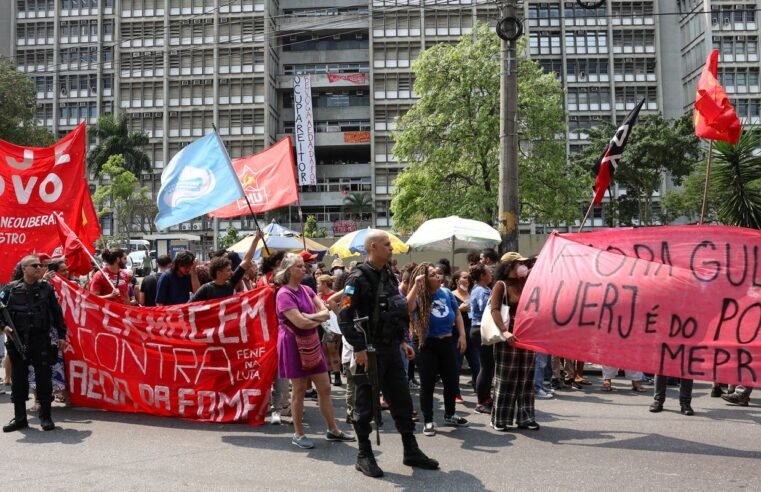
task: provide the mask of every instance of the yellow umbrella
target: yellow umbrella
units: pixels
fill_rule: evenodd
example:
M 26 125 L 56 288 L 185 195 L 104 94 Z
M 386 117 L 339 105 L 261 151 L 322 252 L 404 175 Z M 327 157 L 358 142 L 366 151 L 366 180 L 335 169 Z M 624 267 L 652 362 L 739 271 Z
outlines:
M 364 242 L 365 238 L 369 232 L 378 230 L 369 228 L 355 231 L 344 236 L 331 246 L 329 251 L 331 255 L 343 258 L 360 255 L 365 255 L 366 251 L 364 247 Z M 409 248 L 405 243 L 392 232 L 382 231 L 387 233 L 390 238 L 394 254 L 400 254 L 407 253 Z

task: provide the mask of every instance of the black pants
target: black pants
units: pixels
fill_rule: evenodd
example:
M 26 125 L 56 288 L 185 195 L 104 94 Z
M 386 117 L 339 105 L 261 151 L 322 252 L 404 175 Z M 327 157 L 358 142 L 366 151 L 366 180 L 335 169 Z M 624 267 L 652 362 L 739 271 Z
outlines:
M 427 338 L 424 345 L 420 349 L 417 361 L 420 378 L 420 403 L 425 423 L 433 422 L 433 396 L 437 375 L 440 375 L 444 386 L 444 398 L 445 416 L 453 416 L 455 412 L 455 400 L 458 384 L 458 377 L 456 369 L 456 359 L 451 343 L 451 337 L 443 338 Z
M 30 344 L 27 351 L 28 360 L 24 361 L 12 342 L 6 343 L 7 354 L 12 364 L 12 399 L 16 412 L 15 419 L 26 420 L 25 403 L 29 397 L 28 367 L 31 363 L 35 371 L 37 398 L 41 406 L 49 408 L 53 399 L 51 359 L 50 347 L 47 343 L 37 344 Z M 19 409 L 23 410 L 19 415 Z
M 680 404 L 691 404 L 693 384 L 693 379 L 680 379 L 679 398 Z M 668 377 L 660 375 L 655 375 L 655 385 L 654 400 L 664 404 L 666 397 L 667 381 Z
M 471 332 L 471 343 L 478 346 L 480 357 L 480 369 L 476 381 L 476 387 L 477 399 L 479 403 L 483 403 L 491 398 L 492 383 L 494 378 L 495 364 L 493 346 L 485 346 L 481 345 L 481 338 L 480 331 L 475 330 Z
M 388 403 L 391 415 L 395 422 L 397 431 L 402 434 L 415 432 L 415 425 L 412 419 L 413 408 L 407 380 L 405 376 L 400 353 L 399 344 L 384 344 L 376 346 L 376 355 L 380 389 L 386 402 Z M 358 441 L 367 441 L 372 431 L 373 405 L 372 388 L 370 384 L 365 383 L 359 384 L 360 378 L 355 378 L 355 402 L 353 415 L 354 427 Z

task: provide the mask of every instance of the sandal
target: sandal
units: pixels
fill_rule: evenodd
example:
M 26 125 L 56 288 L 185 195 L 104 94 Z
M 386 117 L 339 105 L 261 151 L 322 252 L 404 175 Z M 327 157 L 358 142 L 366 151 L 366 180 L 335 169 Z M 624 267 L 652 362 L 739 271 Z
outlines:
M 604 381 L 601 386 L 601 391 L 606 392 L 611 392 L 613 391 L 612 384 L 610 381 Z
M 647 389 L 644 388 L 640 385 L 635 385 L 633 384 L 631 388 L 631 390 L 635 392 L 642 393 L 647 392 Z
M 585 378 L 578 378 L 580 379 L 576 379 L 575 382 L 582 385 L 592 385 L 593 383 L 589 380 Z

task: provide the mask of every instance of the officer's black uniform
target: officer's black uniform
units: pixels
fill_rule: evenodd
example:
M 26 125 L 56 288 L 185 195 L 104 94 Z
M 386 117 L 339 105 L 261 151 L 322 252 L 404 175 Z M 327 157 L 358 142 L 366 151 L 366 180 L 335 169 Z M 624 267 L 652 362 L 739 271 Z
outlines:
M 51 417 L 52 389 L 52 374 L 51 367 L 57 356 L 57 348 L 51 345 L 50 331 L 51 326 L 56 328 L 60 340 L 66 340 L 66 328 L 61 309 L 52 286 L 46 282 L 38 281 L 30 285 L 22 279 L 8 284 L 0 292 L 0 300 L 6 305 L 16 330 L 27 349 L 27 361 L 24 361 L 10 338 L 6 336 L 6 349 L 12 363 L 12 398 L 14 405 L 15 421 L 4 428 L 7 433 L 27 426 L 26 407 L 29 392 L 28 375 L 28 364 L 32 365 L 35 371 L 37 398 L 41 407 L 39 415 L 42 426 L 46 431 L 54 428 Z M 5 328 L 5 321 L 0 316 L 0 330 Z
M 387 265 L 380 272 L 367 262 L 360 265 L 349 274 L 346 281 L 339 319 L 340 328 L 348 343 L 354 347 L 355 353 L 366 350 L 365 338 L 354 326 L 353 319 L 368 316 L 369 320 L 363 326 L 368 335 L 368 341 L 375 346 L 380 389 L 388 405 L 397 429 L 402 435 L 405 450 L 404 464 L 431 469 L 438 468 L 438 462 L 427 457 L 419 450 L 414 435 L 415 425 L 412 419 L 413 406 L 401 359 L 400 346 L 409 323 L 409 313 L 407 301 L 399 292 L 397 279 Z M 382 472 L 375 463 L 369 439 L 373 414 L 372 387 L 368 384 L 360 384 L 355 388 L 354 425 L 359 445 L 357 469 L 370 476 L 381 476 Z M 376 289 L 381 288 L 380 297 Z

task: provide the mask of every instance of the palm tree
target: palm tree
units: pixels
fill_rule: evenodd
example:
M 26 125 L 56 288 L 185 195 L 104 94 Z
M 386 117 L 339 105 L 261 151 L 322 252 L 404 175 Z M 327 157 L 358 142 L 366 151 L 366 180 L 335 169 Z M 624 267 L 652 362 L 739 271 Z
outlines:
M 726 142 L 715 142 L 713 148 L 713 158 L 716 163 L 715 171 L 711 173 L 714 177 L 714 185 L 724 194 L 724 200 L 718 212 L 719 219 L 726 224 L 757 229 L 761 229 L 761 131 L 755 128 L 745 130 L 736 146 Z
M 122 113 L 118 117 L 108 114 L 100 117 L 97 122 L 90 130 L 99 140 L 96 146 L 88 153 L 87 162 L 90 169 L 97 175 L 110 156 L 120 153 L 124 158 L 124 168 L 139 177 L 143 170 L 151 170 L 151 159 L 143 152 L 142 147 L 148 144 L 149 138 L 147 134 L 141 131 L 130 131 L 126 114 Z
M 354 192 L 344 198 L 344 202 L 343 209 L 345 214 L 350 215 L 356 215 L 361 220 L 366 213 L 372 213 L 373 203 L 372 198 L 369 193 L 359 192 Z

